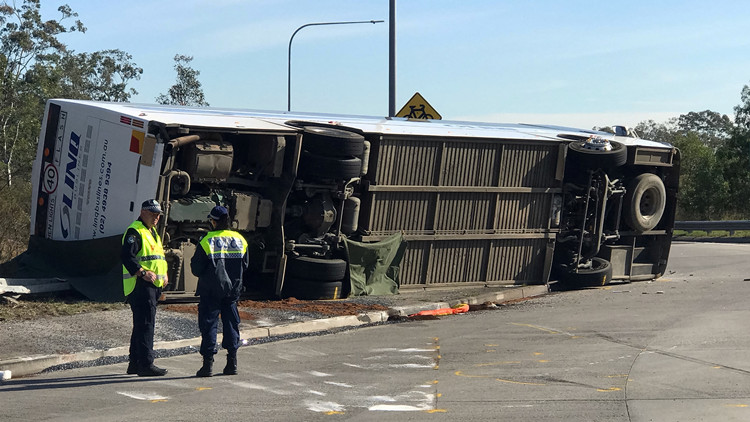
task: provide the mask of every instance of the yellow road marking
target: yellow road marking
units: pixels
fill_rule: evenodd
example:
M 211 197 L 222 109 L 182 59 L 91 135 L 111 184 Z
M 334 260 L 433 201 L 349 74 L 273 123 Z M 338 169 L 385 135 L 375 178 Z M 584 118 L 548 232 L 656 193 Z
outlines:
M 524 385 L 531 385 L 542 386 L 547 384 L 534 383 L 526 382 L 521 382 L 496 378 L 496 380 L 501 382 L 508 383 Z
M 497 365 L 512 364 L 517 364 L 522 363 L 519 361 L 505 361 L 501 362 L 494 362 L 482 364 L 477 364 L 473 365 L 476 367 L 491 366 Z
M 725 404 L 724 406 L 728 407 L 732 407 L 745 408 L 750 407 L 746 404 Z
M 430 413 L 447 413 L 447 410 L 445 409 L 429 409 L 431 410 L 426 410 L 423 412 Z
M 619 391 L 622 389 L 617 387 L 611 387 L 613 388 L 601 389 L 597 389 L 597 391 L 602 392 L 606 392 Z
M 197 387 L 196 390 L 199 391 L 210 390 L 213 388 L 211 387 Z
M 165 399 L 153 399 L 155 400 L 150 400 L 151 403 L 166 402 L 168 401 Z
M 533 325 L 529 324 L 511 323 L 512 325 L 523 326 L 533 328 L 551 333 L 552 334 L 560 334 L 560 332 L 553 330 Z
M 328 411 L 324 413 L 327 415 L 331 415 L 344 414 L 344 412 L 340 411 Z

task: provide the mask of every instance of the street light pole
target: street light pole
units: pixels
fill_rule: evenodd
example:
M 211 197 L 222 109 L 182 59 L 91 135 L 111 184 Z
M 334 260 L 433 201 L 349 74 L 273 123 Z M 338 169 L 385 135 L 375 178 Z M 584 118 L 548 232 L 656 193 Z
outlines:
M 360 24 L 369 23 L 373 24 L 385 22 L 382 20 L 370 20 L 368 21 L 353 21 L 331 22 L 325 22 L 311 23 L 303 25 L 296 29 L 290 38 L 289 42 L 288 51 L 288 104 L 287 111 L 291 111 L 291 52 L 292 42 L 296 34 L 302 29 L 306 27 L 313 26 L 332 25 L 355 24 Z

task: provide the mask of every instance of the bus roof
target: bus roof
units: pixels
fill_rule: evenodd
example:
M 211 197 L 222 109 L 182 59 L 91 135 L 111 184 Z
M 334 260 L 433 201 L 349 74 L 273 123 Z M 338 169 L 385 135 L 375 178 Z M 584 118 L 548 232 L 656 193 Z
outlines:
M 169 125 L 182 125 L 206 127 L 222 127 L 236 129 L 269 130 L 295 132 L 298 128 L 285 124 L 290 121 L 307 121 L 352 127 L 367 133 L 453 137 L 517 139 L 572 139 L 599 136 L 629 145 L 637 144 L 642 146 L 671 147 L 669 144 L 627 137 L 616 136 L 606 132 L 550 125 L 516 124 L 463 121 L 435 120 L 416 120 L 397 117 L 381 117 L 317 113 L 255 110 L 212 107 L 199 107 L 113 102 L 104 102 L 81 100 L 53 99 L 52 102 L 78 104 L 119 113 L 132 118 L 154 121 Z

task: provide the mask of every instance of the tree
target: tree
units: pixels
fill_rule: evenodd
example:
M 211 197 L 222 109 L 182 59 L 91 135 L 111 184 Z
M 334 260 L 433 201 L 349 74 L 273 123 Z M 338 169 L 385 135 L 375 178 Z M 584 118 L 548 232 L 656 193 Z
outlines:
M 699 112 L 691 112 L 679 116 L 677 123 L 678 129 L 684 133 L 691 132 L 697 134 L 703 143 L 714 149 L 720 147 L 730 137 L 734 125 L 732 121 L 728 116 L 708 110 Z
M 0 134 L 3 174 L 1 186 L 11 184 L 15 175 L 28 178 L 35 151 L 35 145 L 45 101 L 50 98 L 57 97 L 114 101 L 125 101 L 138 92 L 126 86 L 130 81 L 139 79 L 143 71 L 130 61 L 132 56 L 119 50 L 108 50 L 91 53 L 76 54 L 57 39 L 60 34 L 71 32 L 85 33 L 86 29 L 80 21 L 76 19 L 70 27 L 63 26 L 64 21 L 77 17 L 68 5 L 59 6 L 60 17 L 55 20 L 43 20 L 40 13 L 40 0 L 24 0 L 20 7 L 3 2 L 0 6 L 0 73 Z
M 680 185 L 678 196 L 679 207 L 678 212 L 678 218 L 693 220 L 713 220 L 720 219 L 725 216 L 727 210 L 726 203 L 728 195 L 729 184 L 724 179 L 723 169 L 712 148 L 704 143 L 697 132 L 691 131 L 674 137 L 674 144 L 681 152 Z
M 136 91 L 127 86 L 130 81 L 139 79 L 142 72 L 131 60 L 132 56 L 119 50 L 108 50 L 91 53 L 75 53 L 57 38 L 62 34 L 76 32 L 85 33 L 86 29 L 68 5 L 59 6 L 57 19 L 43 20 L 40 11 L 41 0 L 26 0 L 8 1 L 0 0 L 0 218 L 7 223 L 0 236 L 4 241 L 0 251 L 0 261 L 4 261 L 22 251 L 28 238 L 28 229 L 31 188 L 31 167 L 34 160 L 39 132 L 46 100 L 55 97 L 120 101 L 127 101 Z
M 746 84 L 741 92 L 741 104 L 735 107 L 735 123 L 728 140 L 717 150 L 717 155 L 722 165 L 724 177 L 728 184 L 728 200 L 727 207 L 733 211 L 733 218 L 748 218 L 750 214 L 750 88 Z
M 194 58 L 191 56 L 181 55 L 177 54 L 174 58 L 175 63 L 174 67 L 177 73 L 177 79 L 175 84 L 170 87 L 167 94 L 160 94 L 156 99 L 157 103 L 162 104 L 188 106 L 207 106 L 209 105 L 205 100 L 201 84 L 198 79 L 200 72 L 190 67 L 190 63 Z

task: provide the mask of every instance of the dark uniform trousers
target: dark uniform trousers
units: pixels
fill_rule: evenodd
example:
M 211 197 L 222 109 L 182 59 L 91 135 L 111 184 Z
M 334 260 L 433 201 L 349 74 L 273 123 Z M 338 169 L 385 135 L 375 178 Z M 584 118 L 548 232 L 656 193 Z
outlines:
M 160 297 L 162 289 L 155 286 L 139 277 L 136 281 L 135 287 L 133 291 L 128 297 L 128 301 L 131 307 L 133 318 L 133 328 L 130 341 L 130 347 L 129 352 L 131 361 L 137 362 L 140 367 L 148 367 L 153 364 L 154 359 L 153 350 L 153 342 L 156 310 L 159 297 Z
M 216 343 L 219 313 L 221 315 L 223 334 L 222 347 L 230 352 L 236 351 L 239 347 L 240 340 L 239 335 L 239 327 L 240 319 L 237 308 L 236 301 L 230 298 L 220 299 L 211 298 L 201 295 L 198 307 L 198 316 L 199 328 L 202 334 L 202 340 L 200 350 L 200 354 L 205 357 L 213 356 L 217 352 L 216 347 Z

